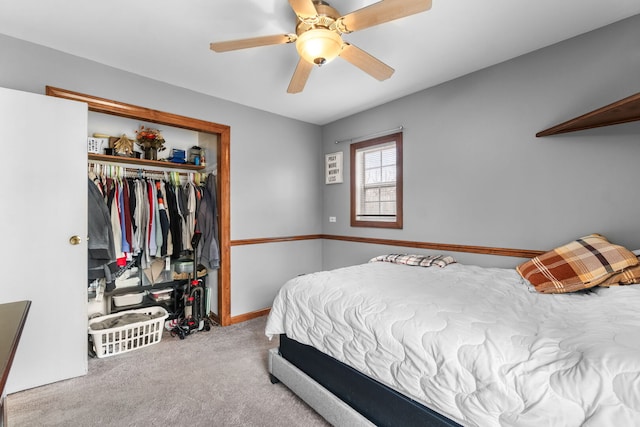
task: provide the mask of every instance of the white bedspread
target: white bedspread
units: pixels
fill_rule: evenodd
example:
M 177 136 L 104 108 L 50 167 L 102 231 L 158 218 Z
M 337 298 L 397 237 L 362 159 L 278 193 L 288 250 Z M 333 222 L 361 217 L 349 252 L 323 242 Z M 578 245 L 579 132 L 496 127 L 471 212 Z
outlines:
M 284 333 L 299 342 L 310 345 L 462 424 L 472 426 L 640 426 L 640 285 L 594 289 L 591 293 L 546 295 L 531 292 L 515 270 L 453 264 L 443 268 L 425 268 L 385 263 L 371 263 L 296 277 L 285 284 L 275 299 L 266 328 L 267 336 Z

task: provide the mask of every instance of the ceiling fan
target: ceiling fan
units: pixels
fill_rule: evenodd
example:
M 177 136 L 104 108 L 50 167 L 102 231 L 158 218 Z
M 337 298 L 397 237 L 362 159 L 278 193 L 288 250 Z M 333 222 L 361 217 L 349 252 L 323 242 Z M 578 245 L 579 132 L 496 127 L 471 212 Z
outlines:
M 298 93 L 302 91 L 314 65 L 322 66 L 339 56 L 380 81 L 388 79 L 395 70 L 358 47 L 342 40 L 342 35 L 422 12 L 431 8 L 431 0 L 382 0 L 343 16 L 326 2 L 321 0 L 288 0 L 298 19 L 294 34 L 282 34 L 211 43 L 210 48 L 217 53 L 255 47 L 291 43 L 295 43 L 300 57 L 287 90 L 288 93 Z

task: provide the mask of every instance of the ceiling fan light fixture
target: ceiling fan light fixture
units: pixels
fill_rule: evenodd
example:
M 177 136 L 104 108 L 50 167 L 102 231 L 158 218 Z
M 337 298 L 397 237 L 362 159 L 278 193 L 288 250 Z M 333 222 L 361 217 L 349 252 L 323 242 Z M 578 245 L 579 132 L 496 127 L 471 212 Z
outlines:
M 306 31 L 298 36 L 296 43 L 296 48 L 301 58 L 310 63 L 316 65 L 322 65 L 329 62 L 337 57 L 340 53 L 343 45 L 343 41 L 339 34 L 332 30 L 321 28 L 317 28 Z
M 431 7 L 432 0 L 380 0 L 347 14 L 342 15 L 324 0 L 289 0 L 289 4 L 297 18 L 295 34 L 278 34 L 211 43 L 210 48 L 217 53 L 256 47 L 295 43 L 299 57 L 296 68 L 287 89 L 287 93 L 298 93 L 303 90 L 314 65 L 320 66 L 333 60 L 338 56 L 380 81 L 388 79 L 394 73 L 394 69 L 361 49 L 342 40 L 342 35 L 357 31 L 426 11 Z

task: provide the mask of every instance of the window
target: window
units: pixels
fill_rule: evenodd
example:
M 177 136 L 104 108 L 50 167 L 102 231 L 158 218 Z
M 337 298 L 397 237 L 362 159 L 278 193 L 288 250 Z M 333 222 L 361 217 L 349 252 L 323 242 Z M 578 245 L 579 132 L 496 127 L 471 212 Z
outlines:
M 357 143 L 351 145 L 350 161 L 351 185 L 351 226 L 362 227 L 402 228 L 402 133 L 398 133 Z

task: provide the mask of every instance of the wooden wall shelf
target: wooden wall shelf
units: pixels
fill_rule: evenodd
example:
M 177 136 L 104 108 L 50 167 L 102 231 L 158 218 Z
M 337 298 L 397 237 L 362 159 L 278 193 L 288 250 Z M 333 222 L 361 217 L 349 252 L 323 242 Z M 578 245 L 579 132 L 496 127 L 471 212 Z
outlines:
M 168 161 L 150 160 L 139 158 L 105 155 L 104 154 L 88 153 L 88 159 L 92 160 L 116 163 L 120 163 L 133 164 L 143 166 L 155 166 L 165 168 L 169 168 L 185 170 L 199 171 L 204 170 L 206 166 L 174 163 Z
M 537 133 L 536 136 L 541 137 L 582 130 L 636 121 L 640 120 L 640 92 L 633 95 L 590 112 Z

